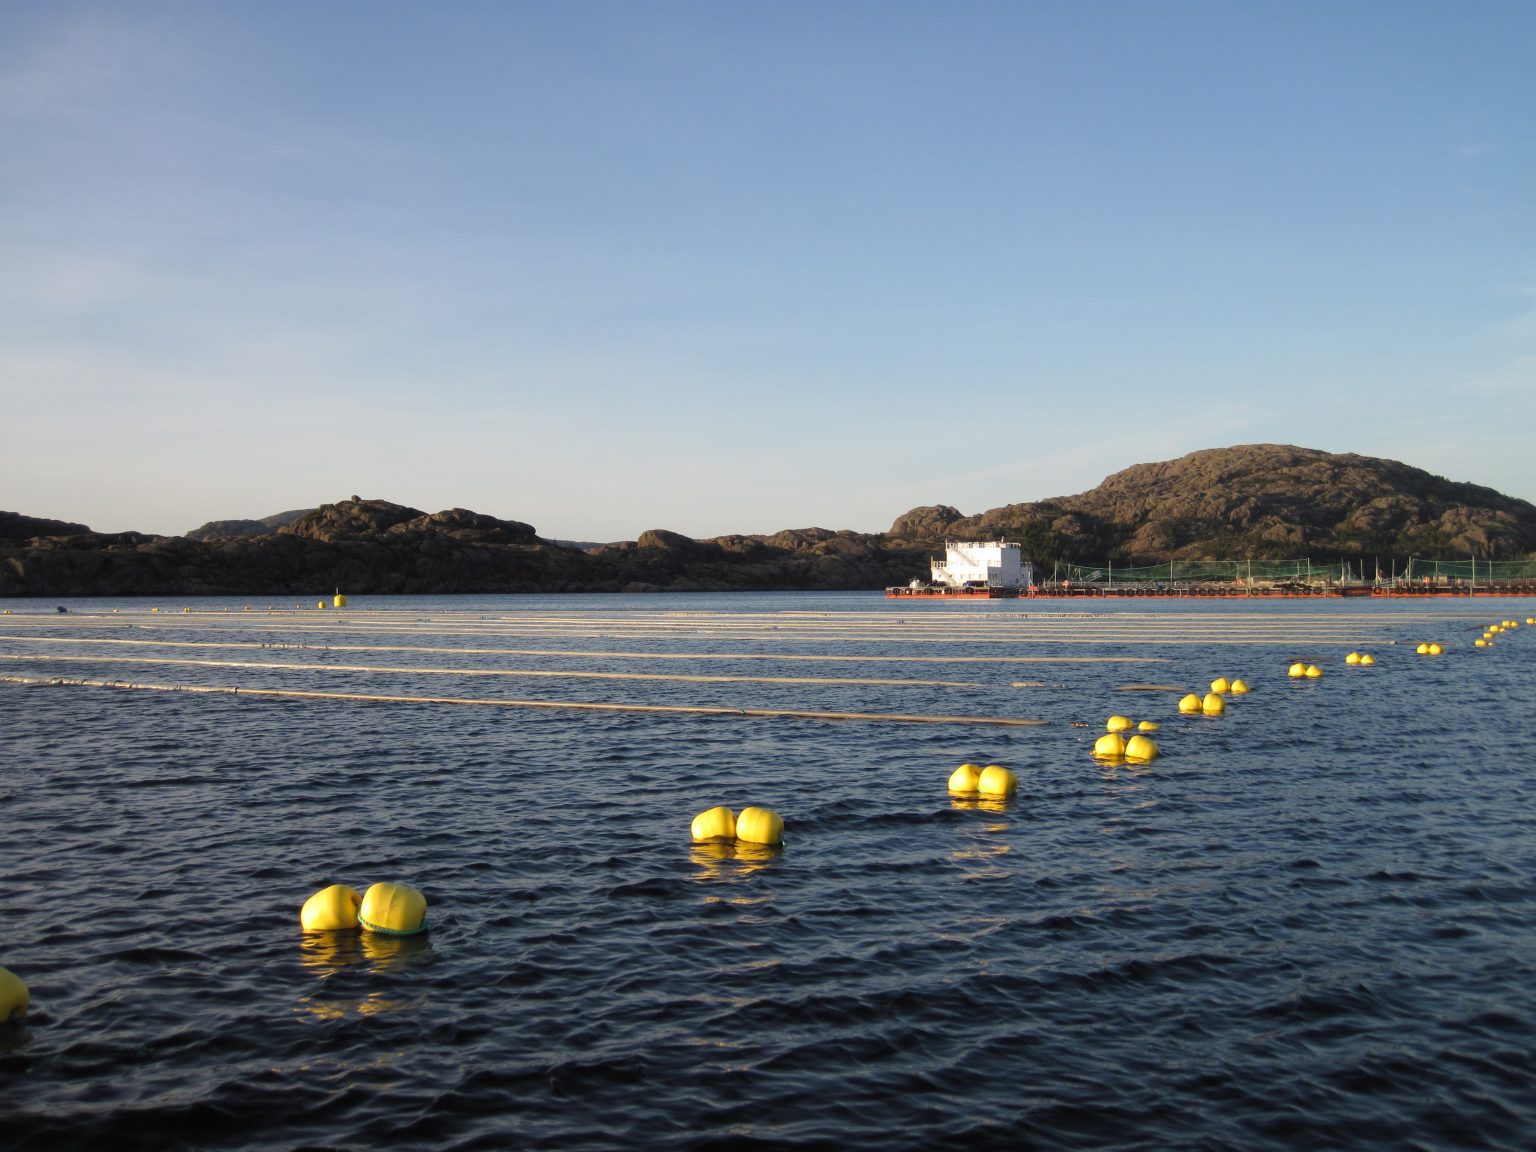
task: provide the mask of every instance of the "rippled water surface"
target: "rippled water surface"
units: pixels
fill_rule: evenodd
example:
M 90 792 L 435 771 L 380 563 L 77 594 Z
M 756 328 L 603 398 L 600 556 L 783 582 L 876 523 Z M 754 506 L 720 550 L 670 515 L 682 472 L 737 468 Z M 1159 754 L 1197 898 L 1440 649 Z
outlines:
M 1536 692 L 1536 625 L 1475 645 L 1487 623 L 1536 615 L 1536 600 L 891 604 L 874 595 L 797 595 L 356 599 L 344 612 L 232 601 L 7 601 L 0 622 L 0 807 L 5 819 L 0 962 L 28 981 L 34 1006 L 24 1024 L 0 1027 L 0 1126 L 6 1148 L 721 1148 L 1526 1149 L 1536 1144 L 1536 797 L 1530 739 Z M 319 887 L 405 881 L 428 895 L 431 930 L 418 938 L 301 933 L 297 909 Z M 787 824 L 783 850 L 689 844 L 690 817 L 715 804 L 772 806 Z M 1161 758 L 1145 768 L 1096 763 L 1091 748 L 1110 713 L 1160 721 Z M 1008 804 L 949 798 L 945 779 L 964 760 L 1013 767 L 1021 790 Z M 1220 717 L 1179 716 L 1175 701 L 1221 674 L 1252 684 Z M 1289 679 L 1294 660 L 1317 663 L 1323 678 Z M 1375 667 L 1346 665 L 1350 650 L 1373 652 Z

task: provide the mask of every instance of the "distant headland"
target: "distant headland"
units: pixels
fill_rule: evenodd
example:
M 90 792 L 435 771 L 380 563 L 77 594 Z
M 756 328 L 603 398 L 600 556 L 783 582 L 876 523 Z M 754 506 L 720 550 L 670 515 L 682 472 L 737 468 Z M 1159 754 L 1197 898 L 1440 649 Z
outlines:
M 93 532 L 83 525 L 0 511 L 0 596 L 307 595 L 339 589 L 354 595 L 626 591 L 847 590 L 882 588 L 927 572 L 929 555 L 947 539 L 1009 539 L 1041 570 L 1055 563 L 1132 565 L 1206 559 L 1402 562 L 1408 558 L 1502 560 L 1536 559 L 1536 505 L 1475 484 L 1454 482 L 1397 461 L 1266 443 L 1200 451 L 1170 461 L 1133 465 L 1082 494 L 1001 506 L 970 517 L 946 504 L 918 507 L 898 516 L 885 534 L 811 528 L 697 540 L 659 528 L 617 544 L 579 544 L 540 537 L 531 525 L 458 508 L 431 513 L 379 499 L 352 498 L 254 520 L 216 520 L 180 536 Z

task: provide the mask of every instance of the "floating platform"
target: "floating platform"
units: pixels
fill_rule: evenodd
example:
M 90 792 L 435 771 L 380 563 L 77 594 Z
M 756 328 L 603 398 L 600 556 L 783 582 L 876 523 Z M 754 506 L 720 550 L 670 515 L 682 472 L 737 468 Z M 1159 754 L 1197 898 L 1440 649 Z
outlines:
M 1099 599 L 1103 598 L 1152 599 L 1194 598 L 1207 599 L 1298 598 L 1425 598 L 1536 596 L 1536 580 L 1513 580 L 1474 585 L 1428 584 L 1404 581 L 1378 584 L 1351 584 L 1332 582 L 1313 584 L 1234 585 L 1228 583 L 1160 584 L 1048 583 L 1027 588 L 950 588 L 940 585 L 889 587 L 884 592 L 888 599 L 978 600 L 1023 598 L 1036 599 Z

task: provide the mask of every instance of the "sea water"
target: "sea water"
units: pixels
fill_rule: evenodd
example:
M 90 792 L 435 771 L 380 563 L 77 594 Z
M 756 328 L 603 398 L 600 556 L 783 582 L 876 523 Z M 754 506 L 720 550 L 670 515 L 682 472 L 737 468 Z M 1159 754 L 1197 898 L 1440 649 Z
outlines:
M 1528 1149 L 1536 1137 L 1536 791 L 1529 742 L 1536 691 L 1536 625 L 1475 647 L 1486 623 L 1527 618 L 1536 601 L 886 602 L 876 594 L 354 599 L 344 612 L 284 599 L 2 602 L 0 653 L 0 682 L 0 960 L 31 986 L 33 1012 L 0 1032 L 0 1144 L 31 1148 L 701 1148 Z M 300 932 L 298 907 L 321 886 L 408 882 L 429 898 L 429 932 L 410 938 Z M 690 817 L 714 804 L 772 806 L 786 821 L 781 850 L 689 843 Z M 1095 762 L 1091 747 L 1112 712 L 1160 722 L 1161 758 L 1142 767 Z M 945 779 L 965 760 L 1014 768 L 1020 792 L 1006 805 L 948 796 Z M 1175 701 L 1221 675 L 1250 683 L 1220 717 L 1180 716 Z M 896 715 L 1045 720 L 1041 726 L 880 719 Z M 1289 679 L 1293 660 L 1318 663 L 1321 679 Z M 1348 650 L 1372 651 L 1373 668 L 1345 664 Z

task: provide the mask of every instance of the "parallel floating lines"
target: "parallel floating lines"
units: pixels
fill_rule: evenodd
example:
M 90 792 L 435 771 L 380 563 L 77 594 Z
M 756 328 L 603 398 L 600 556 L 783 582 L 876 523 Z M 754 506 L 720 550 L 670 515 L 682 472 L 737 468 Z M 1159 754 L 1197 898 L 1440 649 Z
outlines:
M 566 678 L 714 683 L 755 683 L 856 686 L 982 688 L 988 686 L 978 682 L 908 679 L 794 677 L 639 673 L 540 669 L 452 668 L 421 666 L 404 667 L 324 663 L 268 662 L 134 656 L 27 654 L 0 654 L 0 659 L 39 662 L 104 663 L 167 666 L 186 666 L 289 671 L 372 673 L 400 675 L 452 675 L 474 677 Z
M 319 643 L 280 644 L 249 641 L 197 641 L 104 637 L 73 637 L 0 635 L 0 641 L 146 646 L 162 648 L 241 649 L 268 651 L 334 652 L 398 652 L 428 654 L 549 657 L 587 659 L 641 659 L 683 661 L 723 661 L 982 664 L 989 663 L 1167 663 L 1166 657 L 1144 656 L 891 655 L 818 653 L 712 652 L 682 652 L 557 649 L 487 648 L 410 645 L 362 645 Z
M 855 721 L 1031 727 L 1046 724 L 1044 720 L 1004 717 L 820 711 L 692 705 L 660 705 L 573 701 L 497 699 L 328 692 L 226 686 L 169 684 L 57 678 L 43 679 L 0 675 L 0 682 L 24 685 L 57 685 L 309 700 L 478 706 L 512 709 L 570 710 L 611 713 L 638 713 L 844 721 Z

